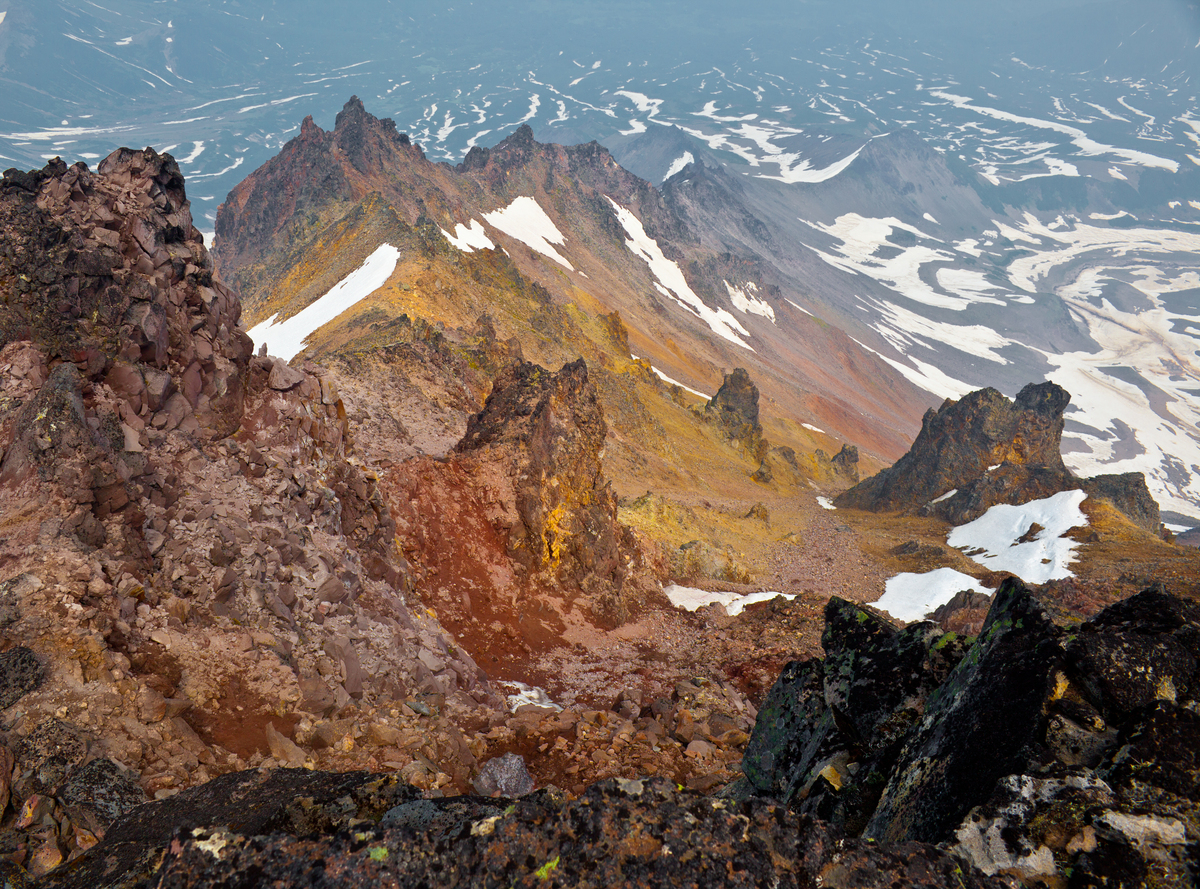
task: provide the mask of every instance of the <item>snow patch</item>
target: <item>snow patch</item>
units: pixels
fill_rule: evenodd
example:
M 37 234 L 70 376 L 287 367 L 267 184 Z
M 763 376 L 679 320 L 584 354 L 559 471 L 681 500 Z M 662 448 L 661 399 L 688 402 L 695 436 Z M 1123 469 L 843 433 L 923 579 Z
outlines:
M 680 157 L 673 161 L 663 178 L 664 182 L 683 170 L 685 167 L 694 162 L 694 157 L 689 150 Z
M 1087 495 L 1083 490 L 1061 492 L 1049 498 L 1033 501 L 1017 506 L 1001 504 L 992 507 L 979 519 L 951 530 L 947 541 L 950 546 L 965 550 L 973 560 L 993 571 L 1009 571 L 1029 583 L 1037 584 L 1073 576 L 1068 566 L 1074 561 L 1077 542 L 1063 536 L 1069 529 L 1089 524 L 1080 507 Z M 1042 527 L 1034 535 L 1029 534 L 1034 523 Z
M 664 588 L 664 592 L 673 605 L 683 610 L 694 611 L 714 603 L 722 604 L 729 616 L 738 615 L 749 605 L 770 600 L 780 596 L 788 600 L 794 599 L 795 595 L 772 591 L 764 591 L 745 595 L 731 592 L 707 591 L 672 584 Z
M 774 322 L 775 318 L 774 310 L 766 301 L 755 295 L 758 290 L 757 285 L 750 281 L 740 287 L 732 286 L 728 281 L 724 281 L 727 291 L 734 306 L 743 313 L 752 313 L 765 317 Z
M 385 243 L 375 250 L 362 265 L 315 301 L 292 317 L 277 323 L 278 313 L 247 331 L 256 348 L 266 343 L 268 354 L 288 361 L 304 348 L 304 342 L 311 334 L 383 286 L 394 271 L 401 253 L 396 247 Z
M 443 229 L 439 229 L 445 238 L 462 252 L 471 252 L 484 249 L 495 249 L 495 245 L 488 237 L 481 223 L 476 220 L 472 219 L 469 226 L 461 223 L 456 224 L 454 234 L 451 234 Z
M 751 334 L 725 309 L 711 309 L 692 291 L 677 263 L 666 258 L 658 244 L 645 233 L 643 225 L 633 213 L 619 205 L 611 197 L 607 199 L 612 206 L 627 235 L 626 245 L 630 251 L 644 260 L 657 280 L 656 288 L 704 321 L 715 334 L 750 351 L 755 351 L 740 338 Z
M 484 214 L 484 219 L 497 229 L 525 244 L 535 251 L 574 271 L 570 262 L 557 252 L 552 245 L 564 245 L 565 237 L 533 197 L 522 196 L 515 199 L 508 207 Z
M 818 496 L 816 499 L 819 505 L 824 509 L 832 511 L 836 511 L 837 507 L 835 506 L 830 498 L 823 496 Z
M 507 692 L 506 699 L 510 712 L 515 713 L 521 706 L 532 705 L 557 711 L 562 711 L 562 707 L 554 702 L 544 689 L 513 680 L 499 680 L 494 683 Z
M 884 595 L 872 605 L 895 618 L 906 622 L 921 621 L 930 613 L 951 600 L 960 591 L 969 591 L 991 595 L 993 591 L 982 586 L 975 578 L 950 568 L 940 568 L 926 573 L 901 573 L 887 580 Z
M 806 423 L 800 424 L 805 428 L 818 433 L 825 434 L 825 430 L 810 424 Z
M 958 491 L 957 487 L 956 489 L 951 489 L 929 502 L 936 503 L 942 502 L 954 496 Z

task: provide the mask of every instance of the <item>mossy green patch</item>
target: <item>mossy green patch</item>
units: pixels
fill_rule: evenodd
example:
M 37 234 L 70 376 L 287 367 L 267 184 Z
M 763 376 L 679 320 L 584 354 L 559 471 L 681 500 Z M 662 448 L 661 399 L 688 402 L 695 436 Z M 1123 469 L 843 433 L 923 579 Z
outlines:
M 554 858 L 538 868 L 535 874 L 539 880 L 544 880 L 548 879 L 550 875 L 558 866 L 560 862 L 560 856 L 555 856 Z

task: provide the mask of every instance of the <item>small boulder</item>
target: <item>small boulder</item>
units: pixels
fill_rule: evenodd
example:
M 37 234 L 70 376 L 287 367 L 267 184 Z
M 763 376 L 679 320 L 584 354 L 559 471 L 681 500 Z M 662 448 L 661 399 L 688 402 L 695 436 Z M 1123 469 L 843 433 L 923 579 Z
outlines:
M 500 796 L 510 798 L 523 796 L 532 792 L 535 786 L 534 780 L 529 773 L 522 755 L 509 753 L 485 762 L 472 783 L 476 792 L 484 796 Z

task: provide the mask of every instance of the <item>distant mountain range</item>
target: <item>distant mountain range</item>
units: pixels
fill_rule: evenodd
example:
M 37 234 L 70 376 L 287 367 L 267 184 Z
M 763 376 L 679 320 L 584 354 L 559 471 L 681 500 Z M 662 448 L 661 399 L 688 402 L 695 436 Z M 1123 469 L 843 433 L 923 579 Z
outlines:
M 296 136 L 305 113 L 325 123 L 353 91 L 377 117 L 390 117 L 431 160 L 455 162 L 528 124 L 540 143 L 601 141 L 624 167 L 659 187 L 678 231 L 654 234 L 754 263 L 756 281 L 792 295 L 781 299 L 720 284 L 700 299 L 711 312 L 729 312 L 752 336 L 797 337 L 804 311 L 858 341 L 932 402 L 990 384 L 1011 395 L 1030 380 L 1053 379 L 1073 394 L 1064 444 L 1068 466 L 1082 474 L 1144 470 L 1169 522 L 1186 527 L 1200 516 L 1197 342 L 1200 331 L 1200 110 L 1190 85 L 1200 36 L 1197 6 L 1180 2 L 1090 4 L 1085 17 L 1069 2 L 959 8 L 929 2 L 910 7 L 899 22 L 891 4 L 765 4 L 734 12 L 719 4 L 666 4 L 649 13 L 626 3 L 584 9 L 561 3 L 426 10 L 420 17 L 382 0 L 350 4 L 335 27 L 314 3 L 266 4 L 253 15 L 233 0 L 186 9 L 145 0 L 117 4 L 3 1 L 0 22 L 0 156 L 17 167 L 39 166 L 48 155 L 95 160 L 119 144 L 154 144 L 179 158 L 200 227 L 215 226 L 216 206 L 239 180 Z M 884 425 L 876 451 L 891 458 L 915 425 L 908 409 L 882 422 L 869 408 L 856 424 L 831 425 L 846 439 L 864 441 L 864 427 Z M 712 370 L 704 380 L 661 358 L 663 372 L 702 391 L 720 381 Z M 438 221 L 492 227 L 481 215 L 505 209 L 480 203 L 472 216 Z

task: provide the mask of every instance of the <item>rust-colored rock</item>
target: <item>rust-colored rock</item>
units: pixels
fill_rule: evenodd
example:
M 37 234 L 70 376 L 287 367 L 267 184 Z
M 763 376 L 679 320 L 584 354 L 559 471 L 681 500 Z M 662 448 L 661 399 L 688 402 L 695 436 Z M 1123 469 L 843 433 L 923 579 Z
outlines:
M 562 639 L 565 613 L 578 606 L 586 621 L 604 626 L 617 625 L 627 617 L 636 582 L 637 544 L 616 519 L 617 503 L 599 464 L 607 427 L 584 361 L 579 360 L 554 373 L 520 360 L 499 374 L 483 409 L 470 419 L 465 435 L 446 461 L 417 457 L 387 474 L 407 555 L 424 581 L 421 593 L 435 601 L 444 619 L 458 632 L 476 641 L 475 655 L 541 649 Z

